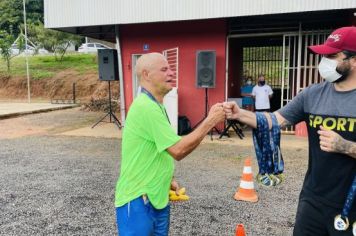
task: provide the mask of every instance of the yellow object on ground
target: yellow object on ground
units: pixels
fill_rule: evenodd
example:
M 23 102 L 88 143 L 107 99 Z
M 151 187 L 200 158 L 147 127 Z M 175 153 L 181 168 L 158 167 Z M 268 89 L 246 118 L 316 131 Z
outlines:
M 187 190 L 183 187 L 184 188 L 180 188 L 178 191 L 178 194 L 181 195 L 185 195 L 186 191 Z M 172 190 L 170 190 L 169 193 L 169 195 L 174 195 L 172 194 L 176 195 L 176 192 Z
M 185 188 L 182 188 L 178 190 L 178 194 L 180 195 L 177 195 L 175 191 L 171 190 L 169 192 L 169 200 L 172 201 L 184 201 L 189 200 L 189 196 L 188 196 L 185 194 L 186 192 Z

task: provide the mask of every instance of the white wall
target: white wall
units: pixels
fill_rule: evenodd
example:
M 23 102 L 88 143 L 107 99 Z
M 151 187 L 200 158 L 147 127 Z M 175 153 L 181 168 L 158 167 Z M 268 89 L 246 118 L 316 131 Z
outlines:
M 105 25 L 132 23 L 172 21 L 229 17 L 255 15 L 286 13 L 310 11 L 356 8 L 356 0 L 44 0 L 45 24 L 46 28 L 53 28 L 82 26 Z

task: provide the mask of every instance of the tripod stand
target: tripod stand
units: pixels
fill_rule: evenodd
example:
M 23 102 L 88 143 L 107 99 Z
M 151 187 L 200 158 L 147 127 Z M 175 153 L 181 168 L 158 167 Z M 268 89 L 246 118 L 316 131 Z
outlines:
M 108 123 L 112 123 L 112 122 L 116 124 L 120 130 L 122 126 L 120 121 L 119 120 L 112 111 L 111 100 L 111 91 L 110 80 L 108 81 L 109 87 L 109 109 L 108 113 L 96 122 L 92 127 L 93 128 L 98 124 L 101 122 L 105 122 L 103 120 L 108 116 L 109 116 L 110 122 Z
M 208 116 L 208 88 L 205 88 L 205 116 L 192 128 L 194 129 L 201 123 L 205 120 L 204 119 Z M 219 134 L 220 134 L 219 130 L 215 127 L 214 127 L 209 131 L 211 140 L 213 140 L 212 135 L 213 130 L 214 130 Z

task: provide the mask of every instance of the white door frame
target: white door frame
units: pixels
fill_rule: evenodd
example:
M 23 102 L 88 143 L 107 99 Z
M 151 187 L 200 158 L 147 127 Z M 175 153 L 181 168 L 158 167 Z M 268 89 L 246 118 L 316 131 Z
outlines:
M 179 48 L 177 47 L 175 48 L 167 49 L 163 51 L 163 54 L 166 58 L 171 69 L 174 73 L 174 85 L 172 89 L 169 93 L 165 95 L 163 103 L 165 107 L 172 127 L 177 134 L 178 132 L 178 94 L 179 76 L 178 71 L 179 65 Z
M 132 71 L 132 91 L 133 99 L 135 99 L 139 93 L 138 88 L 139 88 L 139 84 L 138 79 L 136 73 L 136 63 L 138 58 L 144 54 L 131 54 L 131 59 L 132 67 L 131 65 Z

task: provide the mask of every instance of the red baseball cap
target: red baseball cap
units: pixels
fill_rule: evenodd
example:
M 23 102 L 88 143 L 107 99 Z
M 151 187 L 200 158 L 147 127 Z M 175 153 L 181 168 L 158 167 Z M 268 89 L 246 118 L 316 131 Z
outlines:
M 345 50 L 353 52 L 356 52 L 356 28 L 355 26 L 351 26 L 349 27 L 345 27 L 339 28 L 332 32 L 328 37 L 324 44 L 311 46 L 307 47 L 316 54 L 324 54 L 322 55 L 334 54 Z

